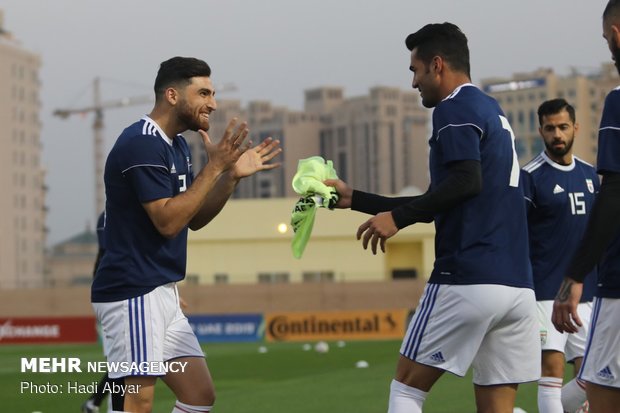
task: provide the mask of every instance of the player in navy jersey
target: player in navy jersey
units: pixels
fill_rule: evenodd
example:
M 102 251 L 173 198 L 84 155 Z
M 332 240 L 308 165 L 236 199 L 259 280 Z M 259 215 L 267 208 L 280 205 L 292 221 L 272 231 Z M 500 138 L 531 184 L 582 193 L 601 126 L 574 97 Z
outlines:
M 521 177 L 527 208 L 531 259 L 537 303 L 542 351 L 542 361 L 541 378 L 538 383 L 538 407 L 540 413 L 561 413 L 565 411 L 574 412 L 586 402 L 585 384 L 577 379 L 562 387 L 565 361 L 573 362 L 576 372 L 580 368 L 584 353 L 591 310 L 591 303 L 596 283 L 596 271 L 592 271 L 586 278 L 585 289 L 579 305 L 579 314 L 584 323 L 578 334 L 570 335 L 557 332 L 551 322 L 553 299 L 568 267 L 569 261 L 584 233 L 588 216 L 599 188 L 599 179 L 594 168 L 573 155 L 572 147 L 579 128 L 573 107 L 563 99 L 555 99 L 544 102 L 538 109 L 539 131 L 545 146 L 544 151 L 523 167 Z
M 92 287 L 92 304 L 104 334 L 104 347 L 108 362 L 123 363 L 128 367 L 118 371 L 108 371 L 111 379 L 122 380 L 129 392 L 112 394 L 113 410 L 140 413 L 152 411 L 155 381 L 160 376 L 177 397 L 173 413 L 210 412 L 215 398 L 212 380 L 199 343 L 181 309 L 176 283 L 185 277 L 186 263 L 187 231 L 200 229 L 213 219 L 224 206 L 240 179 L 261 170 L 272 169 L 277 165 L 267 163 L 280 152 L 279 142 L 268 138 L 255 147 L 243 142 L 249 133 L 245 122 L 237 125 L 237 119 L 232 119 L 218 144 L 212 143 L 207 133 L 210 115 L 216 108 L 215 91 L 211 81 L 211 69 L 205 62 L 194 58 L 176 57 L 161 63 L 154 85 L 156 101 L 152 112 L 124 130 L 108 155 L 104 173 L 106 197 L 105 253 L 100 262 Z M 180 132 L 193 129 L 201 134 L 209 162 L 194 176 L 189 148 Z
M 419 89 L 424 107 L 434 107 L 430 143 L 430 188 L 422 196 L 392 198 L 356 191 L 340 180 L 327 180 L 326 184 L 335 186 L 340 195 L 337 207 L 352 209 L 375 215 L 359 227 L 356 237 L 375 254 L 379 246 L 385 253 L 386 241 L 401 229 L 417 222 L 435 222 L 436 232 L 434 269 L 403 341 L 395 378 L 390 385 L 389 413 L 420 413 L 427 393 L 446 370 L 462 377 L 473 364 L 476 401 L 479 412 L 512 413 L 518 383 L 538 380 L 540 371 L 540 352 L 533 285 L 528 247 L 526 214 L 522 190 L 519 186 L 519 167 L 514 146 L 514 136 L 508 121 L 496 101 L 471 84 L 467 38 L 454 23 L 428 24 L 406 38 L 406 45 L 410 52 L 410 69 L 413 73 L 413 88 Z
M 586 382 L 586 391 L 592 413 L 607 413 L 620 412 L 620 213 L 620 128 L 620 87 L 607 94 L 602 115 L 598 137 L 597 171 L 603 177 L 600 190 L 590 216 L 585 234 L 568 268 L 555 300 L 552 318 L 554 326 L 561 332 L 575 333 L 583 323 L 577 311 L 579 301 L 583 294 L 585 277 L 598 262 L 598 282 L 593 305 L 592 319 L 586 352 L 578 377 Z M 620 74 L 620 0 L 610 0 L 603 11 L 603 35 Z
M 109 379 L 108 375 L 106 372 L 96 386 L 96 390 L 83 404 L 81 408 L 82 413 L 99 413 L 99 409 L 104 399 L 109 393 L 108 389 L 111 388 L 113 381 Z M 105 251 L 104 229 L 105 227 L 105 211 L 99 215 L 97 220 L 96 229 L 98 244 L 98 250 L 93 270 L 93 276 L 95 276 L 101 259 Z M 108 411 L 112 411 L 110 402 L 108 405 Z

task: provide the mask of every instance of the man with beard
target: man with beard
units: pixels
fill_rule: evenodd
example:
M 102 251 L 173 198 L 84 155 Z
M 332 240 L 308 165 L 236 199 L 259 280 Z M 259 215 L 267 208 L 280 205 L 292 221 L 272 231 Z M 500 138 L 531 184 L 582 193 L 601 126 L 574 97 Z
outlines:
M 124 368 L 108 372 L 120 391 L 111 393 L 114 411 L 141 413 L 151 412 L 156 381 L 159 376 L 178 398 L 172 413 L 210 412 L 215 398 L 212 380 L 200 345 L 180 307 L 176 283 L 184 278 L 186 267 L 187 229 L 197 230 L 203 227 L 221 211 L 240 179 L 259 171 L 274 168 L 279 165 L 267 163 L 280 152 L 279 142 L 268 138 L 255 147 L 243 142 L 248 134 L 247 125 L 234 119 L 229 123 L 223 136 L 217 144 L 212 143 L 207 133 L 210 115 L 216 108 L 215 91 L 211 81 L 211 69 L 204 61 L 193 58 L 175 57 L 161 63 L 154 85 L 156 100 L 152 111 L 122 132 L 107 158 L 104 174 L 106 190 L 106 223 L 105 228 L 106 252 L 100 262 L 93 284 L 91 297 L 96 315 L 101 324 L 108 363 L 124 363 Z M 181 133 L 187 130 L 199 131 L 209 160 L 198 174 L 194 176 L 189 148 Z
M 468 41 L 464 33 L 453 23 L 427 24 L 404 41 L 410 53 L 409 68 L 413 74 L 412 87 L 419 90 L 424 107 L 433 108 L 429 158 L 431 183 L 428 192 L 418 197 L 386 197 L 354 190 L 341 180 L 326 180 L 326 185 L 335 186 L 340 196 L 336 208 L 348 208 L 375 215 L 358 228 L 357 237 L 376 254 L 378 246 L 385 253 L 387 240 L 404 227 L 420 222 L 436 222 L 434 267 L 402 343 L 395 376 L 390 388 L 388 413 L 419 413 L 431 388 L 446 371 L 463 377 L 473 365 L 473 381 L 478 412 L 512 413 L 518 384 L 540 379 L 540 354 L 533 285 L 528 249 L 526 214 L 522 190 L 519 186 L 519 167 L 514 146 L 514 134 L 498 103 L 471 83 Z
M 574 412 L 586 402 L 585 383 L 575 379 L 562 388 L 565 360 L 573 363 L 576 371 L 580 368 L 585 350 L 593 296 L 596 282 L 596 271 L 592 271 L 586 278 L 584 293 L 578 306 L 578 312 L 584 324 L 575 335 L 556 332 L 551 322 L 554 297 L 567 269 L 569 261 L 584 233 L 588 216 L 599 188 L 599 180 L 594 167 L 572 155 L 572 147 L 579 126 L 576 122 L 575 109 L 563 99 L 554 99 L 542 103 L 538 109 L 539 132 L 544 142 L 545 150 L 523 167 L 521 178 L 528 214 L 529 242 L 539 321 L 542 356 L 541 378 L 538 383 L 538 407 L 540 413 L 553 413 Z
M 602 180 L 600 191 L 590 216 L 586 232 L 568 268 L 555 300 L 552 319 L 555 327 L 562 332 L 576 333 L 583 324 L 578 312 L 578 304 L 584 288 L 583 281 L 592 268 L 598 263 L 598 283 L 593 304 L 593 311 L 588 344 L 579 377 L 586 382 L 586 391 L 592 413 L 620 412 L 620 213 L 620 128 L 620 89 L 616 88 L 609 93 L 606 98 L 599 130 L 597 168 Z M 614 0 L 608 2 L 603 13 L 603 34 L 616 65 L 620 73 L 620 1 Z

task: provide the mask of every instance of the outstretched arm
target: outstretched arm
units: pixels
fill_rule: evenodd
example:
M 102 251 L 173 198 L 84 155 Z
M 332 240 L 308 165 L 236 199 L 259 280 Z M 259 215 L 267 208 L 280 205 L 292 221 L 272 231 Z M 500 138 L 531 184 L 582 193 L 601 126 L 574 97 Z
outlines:
M 209 157 L 209 162 L 200 172 L 187 190 L 171 198 L 162 198 L 142 204 L 154 225 L 161 235 L 167 238 L 173 238 L 191 222 L 194 217 L 202 208 L 209 193 L 216 185 L 221 175 L 231 169 L 247 149 L 247 145 L 242 144 L 248 132 L 245 121 L 235 129 L 236 119 L 233 119 L 229 124 L 223 137 L 217 145 L 212 143 L 207 133 L 203 131 L 199 131 L 203 139 L 204 145 Z
M 449 175 L 434 189 L 418 197 L 414 197 L 408 202 L 396 207 L 389 212 L 381 212 L 360 226 L 357 233 L 357 240 L 362 239 L 365 250 L 370 242 L 373 254 L 377 253 L 377 244 L 379 244 L 382 251 L 385 252 L 385 242 L 401 229 L 416 222 L 431 222 L 436 214 L 446 211 L 476 195 L 482 190 L 481 166 L 479 161 L 467 160 L 454 162 L 449 169 Z

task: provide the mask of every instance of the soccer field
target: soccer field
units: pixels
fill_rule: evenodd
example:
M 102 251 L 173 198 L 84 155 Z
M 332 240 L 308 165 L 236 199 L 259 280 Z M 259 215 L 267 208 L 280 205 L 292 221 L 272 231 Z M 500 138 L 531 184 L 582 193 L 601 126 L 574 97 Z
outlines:
M 217 390 L 216 412 L 228 413 L 269 412 L 314 413 L 318 411 L 340 413 L 374 413 L 386 411 L 389 387 L 398 356 L 400 341 L 346 342 L 342 348 L 330 342 L 330 351 L 326 353 L 302 350 L 303 343 L 273 343 L 209 344 L 204 347 Z M 101 374 L 84 372 L 80 373 L 20 373 L 21 357 L 79 357 L 83 367 L 88 362 L 102 361 L 101 346 L 94 345 L 80 345 L 0 346 L 0 398 L 12 413 L 76 413 L 89 394 L 67 393 L 68 382 L 86 385 L 99 380 Z M 471 377 L 461 378 L 446 373 L 436 385 L 425 404 L 425 413 L 470 413 L 475 411 Z M 520 385 L 517 404 L 529 413 L 536 412 L 536 384 Z M 154 413 L 170 413 L 175 397 L 160 381 L 156 390 Z M 22 382 L 33 383 L 42 387 L 47 384 L 62 386 L 63 394 L 33 394 L 29 391 L 21 391 Z M 356 362 L 362 360 L 368 361 L 368 368 L 356 368 Z M 262 345 L 268 350 L 263 353 L 257 351 Z

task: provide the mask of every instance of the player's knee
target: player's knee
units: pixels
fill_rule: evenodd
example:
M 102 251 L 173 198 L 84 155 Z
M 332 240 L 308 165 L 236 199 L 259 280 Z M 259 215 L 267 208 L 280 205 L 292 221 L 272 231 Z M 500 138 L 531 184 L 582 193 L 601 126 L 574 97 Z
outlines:
M 216 398 L 215 391 L 211 386 L 200 386 L 199 388 L 193 389 L 192 393 L 189 395 L 186 394 L 186 397 L 179 397 L 183 403 L 186 403 L 190 405 L 213 406 L 215 402 Z
M 200 395 L 200 404 L 202 405 L 213 406 L 215 402 L 216 398 L 215 391 L 213 388 L 204 388 Z
M 153 400 L 145 398 L 137 397 L 133 397 L 131 398 L 126 398 L 125 400 L 124 407 L 126 411 L 138 413 L 151 413 L 153 408 Z
M 115 410 L 121 410 L 138 413 L 151 413 L 153 408 L 153 398 L 151 394 L 147 394 L 147 392 L 138 392 L 134 393 L 128 393 L 124 395 L 118 395 L 112 394 L 113 400 L 113 406 Z

